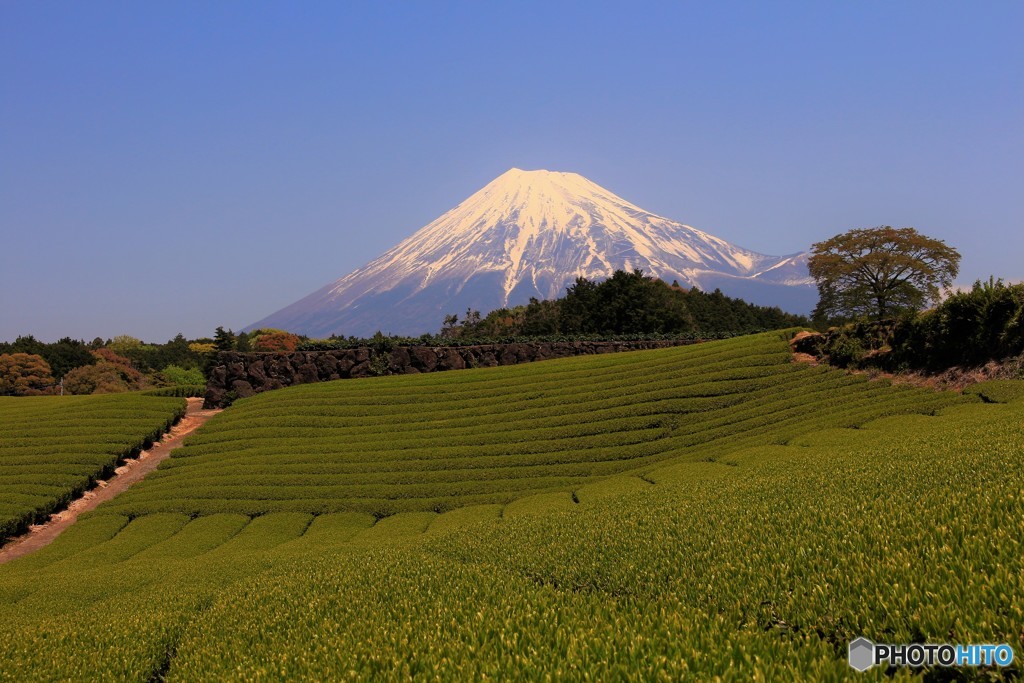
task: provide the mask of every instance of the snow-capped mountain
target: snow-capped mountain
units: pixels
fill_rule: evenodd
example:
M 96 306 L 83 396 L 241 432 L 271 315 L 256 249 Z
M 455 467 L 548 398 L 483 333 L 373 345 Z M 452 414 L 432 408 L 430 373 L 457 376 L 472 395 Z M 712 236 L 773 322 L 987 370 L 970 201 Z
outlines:
M 805 253 L 771 257 L 738 247 L 702 231 L 643 210 L 576 173 L 510 169 L 460 204 L 370 263 L 249 327 L 275 327 L 320 338 L 332 334 L 366 336 L 380 330 L 387 333 L 417 335 L 438 330 L 446 313 L 463 314 L 468 307 L 482 312 L 525 303 L 532 297 L 547 299 L 560 297 L 579 275 L 595 281 L 606 278 L 618 269 L 640 269 L 646 274 L 709 291 L 719 287 L 724 293 L 763 305 L 777 305 L 788 311 L 807 313 L 815 302 L 815 291 L 807 270 Z

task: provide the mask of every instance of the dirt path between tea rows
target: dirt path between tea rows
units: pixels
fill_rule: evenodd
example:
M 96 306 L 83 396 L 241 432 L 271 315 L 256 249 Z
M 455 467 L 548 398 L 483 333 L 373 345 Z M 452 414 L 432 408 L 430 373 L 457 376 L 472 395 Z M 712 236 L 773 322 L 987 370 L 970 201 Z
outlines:
M 184 439 L 221 410 L 203 410 L 203 398 L 189 398 L 186 415 L 158 442 L 135 458 L 127 461 L 115 470 L 115 475 L 107 480 L 98 482 L 97 486 L 70 503 L 65 510 L 55 513 L 44 523 L 31 526 L 28 531 L 0 548 L 0 565 L 41 549 L 57 538 L 61 533 L 75 522 L 80 514 L 94 509 L 101 503 L 112 499 L 145 477 L 182 444 Z

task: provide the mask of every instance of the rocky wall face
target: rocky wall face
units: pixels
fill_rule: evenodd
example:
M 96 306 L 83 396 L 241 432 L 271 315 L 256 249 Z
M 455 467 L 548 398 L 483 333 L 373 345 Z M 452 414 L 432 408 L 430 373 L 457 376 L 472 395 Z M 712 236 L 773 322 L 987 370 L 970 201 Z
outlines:
M 221 352 L 208 380 L 204 404 L 205 408 L 222 407 L 236 399 L 291 385 L 390 374 L 408 374 L 516 364 L 572 356 L 669 347 L 696 343 L 690 340 L 670 341 L 600 342 L 547 342 L 441 347 L 412 346 L 395 348 L 381 356 L 369 348 L 283 353 L 253 353 Z

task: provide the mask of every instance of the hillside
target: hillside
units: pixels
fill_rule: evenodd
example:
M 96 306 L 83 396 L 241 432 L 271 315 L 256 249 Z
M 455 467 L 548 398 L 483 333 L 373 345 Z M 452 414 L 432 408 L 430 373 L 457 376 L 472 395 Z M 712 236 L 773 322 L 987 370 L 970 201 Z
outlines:
M 933 410 L 956 401 L 955 396 L 869 382 L 865 378 L 794 363 L 779 332 L 719 343 L 484 370 L 468 374 L 412 375 L 306 385 L 270 392 L 239 402 L 227 413 L 216 418 L 146 481 L 107 507 L 132 516 L 159 511 L 185 514 L 360 511 L 380 517 L 402 511 L 444 511 L 471 504 L 506 503 L 528 494 L 571 490 L 601 477 L 644 469 L 671 458 L 704 459 L 747 444 L 782 443 L 795 436 L 821 427 L 848 426 L 882 415 Z
M 29 524 L 43 520 L 95 485 L 97 480 L 110 477 L 119 461 L 136 454 L 154 442 L 185 414 L 185 400 L 169 397 L 155 397 L 132 394 L 89 397 L 53 396 L 23 397 L 0 397 L 0 546 L 9 537 L 25 531 Z
M 844 649 L 851 638 L 1021 643 L 1024 618 L 1024 513 L 1020 390 L 1009 384 L 981 387 L 969 397 L 903 388 L 793 363 L 780 333 L 686 347 L 435 375 L 377 378 L 298 387 L 245 399 L 212 420 L 159 473 L 122 499 L 101 507 L 48 548 L 0 568 L 0 679 L 25 680 L 381 679 L 580 678 L 613 679 L 838 680 L 850 677 Z M 877 668 L 857 680 L 888 680 Z

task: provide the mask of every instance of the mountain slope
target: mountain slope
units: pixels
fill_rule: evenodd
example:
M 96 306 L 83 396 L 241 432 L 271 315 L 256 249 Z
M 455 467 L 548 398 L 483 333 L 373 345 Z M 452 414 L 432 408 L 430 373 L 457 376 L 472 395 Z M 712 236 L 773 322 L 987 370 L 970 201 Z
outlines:
M 313 336 L 370 334 L 379 329 L 389 333 L 417 334 L 438 329 L 444 314 L 472 308 L 485 312 L 499 307 L 526 303 L 530 297 L 558 298 L 576 278 L 603 279 L 618 269 L 638 269 L 665 280 L 740 295 L 751 301 L 804 312 L 814 303 L 804 254 L 775 257 L 747 250 L 691 227 L 647 212 L 577 174 L 512 169 L 371 263 L 251 326 L 281 328 Z

